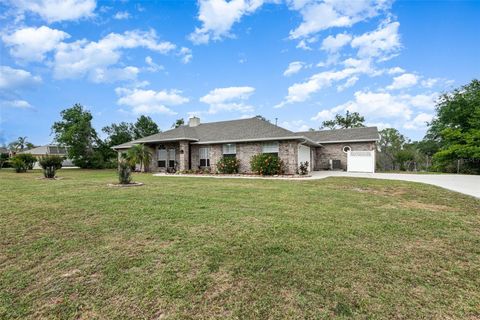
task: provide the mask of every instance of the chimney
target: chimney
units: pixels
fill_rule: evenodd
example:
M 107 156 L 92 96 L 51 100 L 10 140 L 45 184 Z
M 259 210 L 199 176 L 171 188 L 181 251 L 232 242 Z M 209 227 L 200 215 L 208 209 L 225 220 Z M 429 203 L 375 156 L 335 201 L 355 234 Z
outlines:
M 189 119 L 189 124 L 188 122 L 189 127 L 195 127 L 199 125 L 200 123 L 200 118 L 194 116 L 190 118 Z

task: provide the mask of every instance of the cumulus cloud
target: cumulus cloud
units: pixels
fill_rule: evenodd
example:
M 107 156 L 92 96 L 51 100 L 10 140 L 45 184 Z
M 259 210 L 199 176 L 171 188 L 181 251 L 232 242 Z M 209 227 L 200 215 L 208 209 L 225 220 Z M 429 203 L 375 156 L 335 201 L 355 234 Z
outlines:
M 179 90 L 163 90 L 159 91 L 139 89 L 137 88 L 132 89 L 128 88 L 116 88 L 115 91 L 119 98 L 117 101 L 118 105 L 126 106 L 131 108 L 133 113 L 138 114 L 150 114 L 157 113 L 173 115 L 177 113 L 170 109 L 171 107 L 187 103 L 189 99 L 180 95 L 183 93 Z
M 11 2 L 22 12 L 30 12 L 38 15 L 43 19 L 50 23 L 54 22 L 72 20 L 76 20 L 83 18 L 94 16 L 94 11 L 96 7 L 96 0 L 17 0 Z
M 283 74 L 285 76 L 289 76 L 297 73 L 303 68 L 305 64 L 303 62 L 299 61 L 293 61 L 295 62 L 291 62 Z
M 351 42 L 352 37 L 351 35 L 344 33 L 340 33 L 342 34 L 338 34 L 335 36 L 329 36 L 322 41 L 322 44 L 321 49 L 322 49 L 329 52 L 336 52 L 341 48 Z
M 414 74 L 409 73 L 405 73 L 401 75 L 393 78 L 393 81 L 391 85 L 387 86 L 388 91 L 389 90 L 394 90 L 408 88 L 417 84 L 418 80 L 418 76 Z
M 0 66 L 0 90 L 4 91 L 8 90 L 12 90 L 12 91 L 30 88 L 41 83 L 41 77 L 32 75 L 29 71 L 19 69 L 15 69 L 8 66 Z
M 254 92 L 256 88 L 245 86 L 241 87 L 233 87 L 217 88 L 211 91 L 206 95 L 200 98 L 200 101 L 210 105 L 208 113 L 213 114 L 217 113 L 221 111 L 236 111 L 244 113 L 253 111 L 254 107 L 245 103 L 245 102 Z
M 129 12 L 127 11 L 121 11 L 117 12 L 114 16 L 114 19 L 119 20 L 125 20 L 130 18 L 131 17 Z
M 424 113 L 420 113 L 412 120 L 405 123 L 403 127 L 406 129 L 417 130 L 424 130 L 427 126 L 428 123 L 431 122 L 434 116 L 431 114 Z
M 324 1 L 302 0 L 300 1 L 290 1 L 290 7 L 294 10 L 299 10 L 303 21 L 296 29 L 290 32 L 290 39 L 298 39 L 308 37 L 314 33 L 334 27 L 349 27 L 358 22 L 375 16 L 390 6 L 390 1 L 381 0 L 335 1 Z
M 309 99 L 312 94 L 315 93 L 324 88 L 329 87 L 334 83 L 351 78 L 350 83 L 355 82 L 355 75 L 372 73 L 373 71 L 369 60 L 362 60 L 350 58 L 344 61 L 345 68 L 340 70 L 333 70 L 321 72 L 313 75 L 306 81 L 294 84 L 288 88 L 288 94 L 282 102 L 274 107 L 279 108 L 292 103 L 303 102 Z
M 87 75 L 91 78 L 95 79 L 94 73 L 101 72 L 118 63 L 122 55 L 122 50 L 143 47 L 159 53 L 165 54 L 176 48 L 175 45 L 167 41 L 157 41 L 156 33 L 152 30 L 148 32 L 134 31 L 128 31 L 122 34 L 111 33 L 98 41 L 79 40 L 71 43 L 63 43 L 58 44 L 54 57 L 53 65 L 54 77 L 58 79 L 79 78 Z M 133 69 L 125 69 L 123 73 L 118 73 L 124 75 L 127 71 L 131 76 Z M 110 72 L 111 76 L 115 76 L 116 72 Z
M 386 55 L 394 53 L 401 48 L 400 37 L 398 31 L 400 24 L 397 22 L 389 22 L 382 25 L 374 31 L 367 32 L 359 36 L 354 37 L 351 42 L 352 48 L 358 49 L 358 56 L 361 58 L 367 58 L 380 57 L 387 58 Z
M 387 70 L 387 73 L 393 75 L 393 74 L 397 74 L 404 73 L 405 71 L 405 70 L 397 66 L 398 67 L 394 67 Z
M 145 62 L 148 66 L 147 70 L 151 72 L 156 72 L 164 69 L 164 67 L 163 66 L 156 63 L 153 60 L 150 56 L 148 56 L 145 58 Z
M 291 121 L 284 121 L 279 124 L 282 127 L 294 132 L 303 131 L 307 131 L 311 128 L 310 127 L 304 120 L 295 120 Z
M 53 50 L 65 39 L 69 38 L 70 35 L 60 30 L 50 28 L 45 26 L 38 27 L 40 28 L 31 27 L 19 29 L 10 34 L 3 35 L 2 39 L 6 46 L 10 48 L 10 54 L 17 59 L 27 61 L 43 61 L 45 58 L 45 54 Z
M 254 12 L 263 5 L 264 0 L 233 0 L 229 1 L 223 0 L 199 0 L 199 11 L 198 18 L 201 22 L 203 26 L 195 28 L 195 31 L 189 35 L 190 40 L 196 44 L 202 44 L 207 43 L 212 40 L 219 40 L 225 37 L 231 36 L 230 31 L 234 23 L 239 22 L 243 16 Z
M 182 47 L 179 52 L 179 54 L 181 57 L 181 59 L 182 63 L 187 64 L 191 61 L 193 57 L 192 50 L 186 47 Z
M 21 109 L 28 109 L 32 108 L 31 104 L 27 101 L 19 99 L 11 100 L 4 100 L 0 99 L 0 106 L 5 107 Z

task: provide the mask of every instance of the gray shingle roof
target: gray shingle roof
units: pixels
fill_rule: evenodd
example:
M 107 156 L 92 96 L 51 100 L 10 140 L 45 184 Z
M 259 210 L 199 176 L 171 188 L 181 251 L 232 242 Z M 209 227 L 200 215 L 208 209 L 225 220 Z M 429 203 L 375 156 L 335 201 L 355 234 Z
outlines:
M 130 148 L 134 144 L 154 142 L 188 140 L 196 144 L 203 144 L 251 141 L 283 140 L 294 139 L 305 139 L 310 144 L 315 145 L 319 142 L 324 141 L 335 141 L 339 140 L 346 141 L 352 140 L 367 141 L 372 141 L 378 139 L 378 132 L 376 127 L 350 129 L 332 130 L 309 132 L 293 132 L 270 123 L 255 117 L 253 118 L 206 123 L 202 123 L 197 126 L 193 127 L 186 125 L 146 137 L 135 140 L 119 145 L 113 147 L 113 149 L 125 149 Z
M 52 155 L 66 155 L 66 148 L 64 147 L 59 146 L 55 145 L 44 145 L 46 146 L 41 146 L 31 149 L 20 152 L 18 153 L 28 153 L 34 155 L 47 155 L 45 154 Z
M 252 141 L 272 140 L 280 138 L 285 139 L 298 139 L 302 138 L 293 132 L 272 124 L 269 122 L 254 117 L 254 118 L 206 123 L 202 123 L 194 127 L 190 127 L 186 125 L 150 136 L 138 139 L 112 148 L 117 149 L 127 148 L 136 143 L 142 143 L 168 141 L 187 140 L 200 144 L 205 143 L 218 143 L 229 142 Z
M 379 139 L 379 135 L 377 127 L 363 127 L 359 128 L 339 129 L 328 130 L 299 132 L 296 134 L 300 135 L 305 136 L 318 143 L 350 142 L 359 141 L 375 141 Z

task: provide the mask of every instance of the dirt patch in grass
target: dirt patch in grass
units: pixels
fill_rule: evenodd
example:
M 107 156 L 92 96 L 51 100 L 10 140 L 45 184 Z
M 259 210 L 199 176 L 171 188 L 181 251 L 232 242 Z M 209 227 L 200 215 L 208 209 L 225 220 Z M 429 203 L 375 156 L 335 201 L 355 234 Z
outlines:
M 400 202 L 399 206 L 403 208 L 412 209 L 416 209 L 432 211 L 436 212 L 451 211 L 453 210 L 453 208 L 445 205 L 434 204 L 430 203 L 425 203 L 417 201 L 411 200 L 413 201 L 406 201 Z

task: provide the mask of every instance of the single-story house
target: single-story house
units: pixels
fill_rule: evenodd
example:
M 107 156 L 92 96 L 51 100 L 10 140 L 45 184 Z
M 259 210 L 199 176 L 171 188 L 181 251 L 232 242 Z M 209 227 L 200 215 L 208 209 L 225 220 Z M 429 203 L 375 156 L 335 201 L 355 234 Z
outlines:
M 309 161 L 309 170 L 335 169 L 374 172 L 376 144 L 379 138 L 377 127 L 299 132 L 293 132 L 256 117 L 245 119 L 205 123 L 200 123 L 199 117 L 191 117 L 187 125 L 183 125 L 176 128 L 119 145 L 113 147 L 120 155 L 136 144 L 143 144 L 149 147 L 153 156 L 148 171 L 161 172 L 168 171 L 168 169 L 181 170 L 208 168 L 215 172 L 217 162 L 223 157 L 235 157 L 240 160 L 240 173 L 250 173 L 250 160 L 253 155 L 261 153 L 270 153 L 275 154 L 284 161 L 286 174 L 295 174 L 301 162 Z
M 67 151 L 66 147 L 50 144 L 52 145 L 47 145 L 36 147 L 31 149 L 18 152 L 19 153 L 28 153 L 32 155 L 39 160 L 45 156 L 54 155 L 60 156 L 66 158 L 62 163 L 62 167 L 74 167 L 74 166 L 71 160 L 67 158 Z M 39 169 L 41 168 L 38 161 L 34 164 L 34 169 Z

